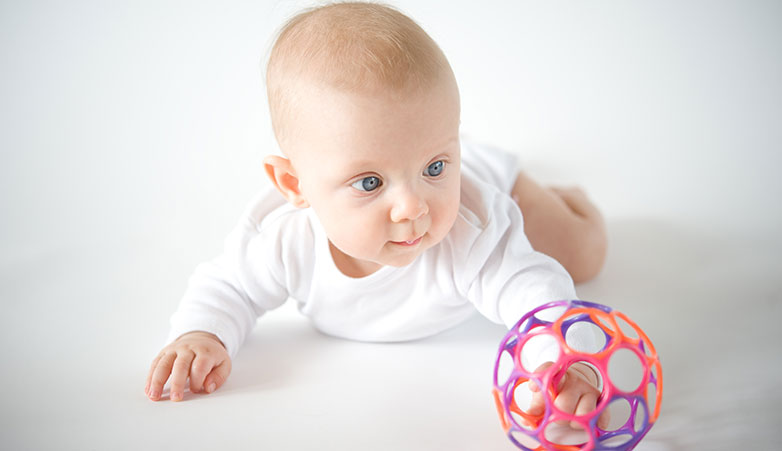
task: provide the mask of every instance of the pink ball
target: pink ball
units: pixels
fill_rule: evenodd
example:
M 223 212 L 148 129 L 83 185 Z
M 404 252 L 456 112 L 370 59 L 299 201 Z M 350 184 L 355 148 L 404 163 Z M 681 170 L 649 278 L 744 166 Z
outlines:
M 502 426 L 509 438 L 518 448 L 529 451 L 550 450 L 629 450 L 634 448 L 650 429 L 659 415 L 662 393 L 662 370 L 655 348 L 644 332 L 623 314 L 603 305 L 577 300 L 551 302 L 526 313 L 502 340 L 494 370 L 494 395 Z M 574 415 L 558 409 L 553 402 L 558 384 L 569 367 L 578 361 L 592 367 L 601 376 L 602 388 L 595 410 L 584 415 Z M 545 402 L 545 412 L 539 415 L 532 415 L 526 411 L 533 395 L 526 385 L 531 382 L 538 386 Z M 542 352 L 553 364 L 543 369 L 525 367 L 533 365 L 528 360 L 541 357 L 530 355 L 532 348 Z M 611 416 L 607 427 L 602 428 L 597 425 L 598 419 L 607 410 Z M 574 337 L 595 336 L 596 343 L 583 343 Z

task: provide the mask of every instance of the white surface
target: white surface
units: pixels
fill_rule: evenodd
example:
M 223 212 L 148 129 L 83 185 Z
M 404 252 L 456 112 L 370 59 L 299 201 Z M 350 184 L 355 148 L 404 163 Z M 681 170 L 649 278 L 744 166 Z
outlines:
M 403 344 L 373 345 L 337 340 L 317 334 L 294 312 L 283 310 L 264 317 L 236 360 L 230 381 L 212 396 L 187 395 L 185 403 L 151 402 L 142 393 L 147 366 L 167 334 L 167 322 L 196 263 L 216 254 L 223 238 L 262 181 L 261 157 L 273 144 L 266 113 L 260 63 L 277 25 L 303 2 L 76 2 L 0 3 L 0 211 L 0 340 L 0 449 L 166 449 L 513 450 L 502 434 L 490 394 L 491 367 L 502 329 L 479 318 L 433 339 Z M 600 278 L 578 288 L 582 298 L 608 304 L 630 315 L 652 338 L 662 358 L 665 382 L 662 416 L 638 450 L 775 449 L 782 440 L 779 333 L 782 300 L 780 179 L 782 131 L 781 3 L 772 1 L 451 2 L 411 1 L 393 2 L 417 19 L 443 47 L 457 73 L 463 97 L 463 130 L 471 136 L 519 152 L 532 175 L 544 181 L 582 184 L 606 213 L 610 238 L 609 260 Z

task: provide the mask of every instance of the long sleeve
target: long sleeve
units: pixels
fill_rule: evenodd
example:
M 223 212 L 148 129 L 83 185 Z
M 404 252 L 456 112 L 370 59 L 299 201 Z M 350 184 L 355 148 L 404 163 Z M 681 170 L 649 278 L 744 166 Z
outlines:
M 478 180 L 462 179 L 462 208 L 459 219 L 454 227 L 451 239 L 457 241 L 453 246 L 460 255 L 454 255 L 455 270 L 461 285 L 461 290 L 483 315 L 495 322 L 503 323 L 510 328 L 528 311 L 547 302 L 575 298 L 575 290 L 573 282 L 566 270 L 553 258 L 533 250 L 523 230 L 523 218 L 518 208 L 508 196 Z
M 285 257 L 284 243 L 280 236 L 284 229 L 284 220 L 268 217 L 271 209 L 280 202 L 269 203 L 269 193 L 265 193 L 251 205 L 238 224 L 226 238 L 222 254 L 213 260 L 199 265 L 191 277 L 178 309 L 171 319 L 169 343 L 188 331 L 205 331 L 215 334 L 223 343 L 231 356 L 235 356 L 240 346 L 253 327 L 258 317 L 266 312 L 283 304 L 289 295 L 284 285 L 285 275 L 282 262 Z
M 533 249 L 523 231 L 523 217 L 517 206 L 509 197 L 495 188 L 473 179 L 463 179 L 462 194 L 462 211 L 452 234 L 453 240 L 455 271 L 460 281 L 460 290 L 482 315 L 495 322 L 505 324 L 509 329 L 527 312 L 548 302 L 575 299 L 576 293 L 572 279 L 565 269 L 556 260 Z M 558 348 L 556 344 L 550 343 L 537 349 L 530 349 L 525 354 L 531 356 L 530 366 L 535 366 L 556 359 Z M 583 343 L 590 343 L 595 337 L 568 337 Z

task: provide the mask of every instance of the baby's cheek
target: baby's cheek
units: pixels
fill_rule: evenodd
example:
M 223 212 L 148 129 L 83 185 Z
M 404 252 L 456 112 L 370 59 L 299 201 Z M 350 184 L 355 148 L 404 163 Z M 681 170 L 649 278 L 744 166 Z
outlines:
M 372 224 L 362 223 L 364 224 L 356 224 L 352 227 L 347 227 L 347 221 L 343 224 L 343 228 L 340 232 L 340 240 L 343 244 L 342 249 L 348 254 L 358 258 L 370 259 L 377 252 L 382 248 L 386 241 L 382 228 Z
M 437 235 L 438 241 L 443 239 L 449 232 L 455 222 L 458 215 L 458 210 L 459 204 L 458 197 L 456 202 L 444 202 L 432 217 L 432 229 L 435 233 Z

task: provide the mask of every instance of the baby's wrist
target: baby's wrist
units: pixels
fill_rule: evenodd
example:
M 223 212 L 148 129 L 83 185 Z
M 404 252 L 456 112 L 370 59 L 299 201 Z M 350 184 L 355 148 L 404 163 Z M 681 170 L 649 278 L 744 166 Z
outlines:
M 219 337 L 212 333 L 204 331 L 190 331 L 178 337 L 175 341 L 178 341 L 186 337 L 199 337 L 208 338 L 213 340 L 220 344 L 225 349 L 225 345 Z
M 590 365 L 580 362 L 576 362 L 570 367 L 579 373 L 587 380 L 590 384 L 599 389 L 601 384 L 601 379 L 597 370 Z

